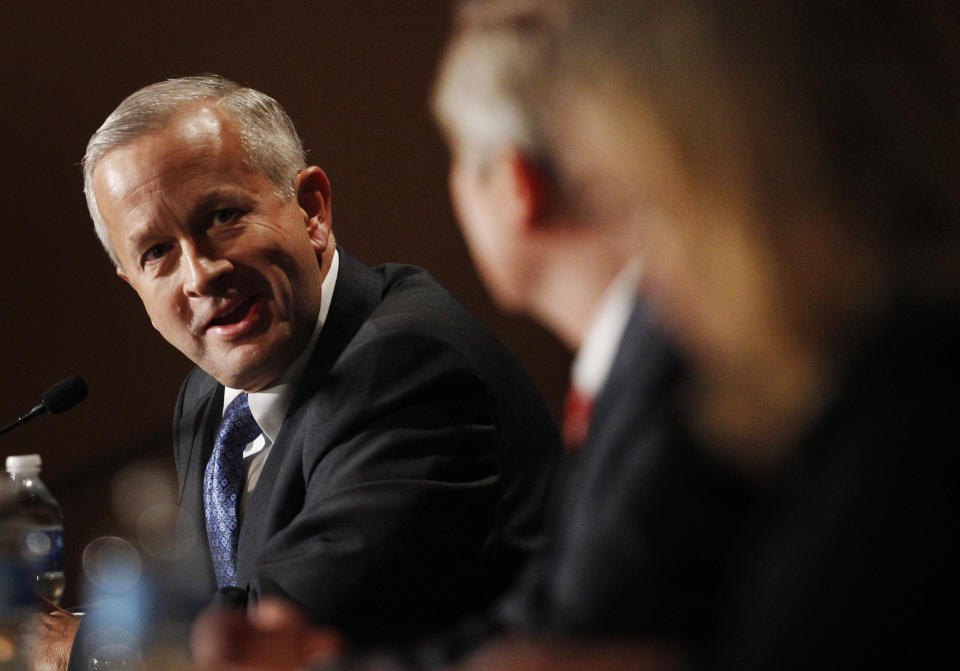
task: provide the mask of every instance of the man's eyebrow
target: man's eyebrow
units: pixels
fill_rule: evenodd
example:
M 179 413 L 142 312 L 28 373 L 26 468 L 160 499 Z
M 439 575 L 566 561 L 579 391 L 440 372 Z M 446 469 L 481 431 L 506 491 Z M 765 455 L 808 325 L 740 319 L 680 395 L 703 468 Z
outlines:
M 255 200 L 247 191 L 238 187 L 234 188 L 229 186 L 225 188 L 217 188 L 199 198 L 190 209 L 188 223 L 190 227 L 203 225 L 210 214 L 215 211 L 224 208 L 252 208 Z
M 141 248 L 150 239 L 155 236 L 157 227 L 156 222 L 150 220 L 142 225 L 136 226 L 127 237 L 129 248 L 135 255 L 139 255 Z
M 208 193 L 198 200 L 191 209 L 190 214 L 191 222 L 206 215 L 212 210 L 222 206 L 226 203 L 234 203 L 240 200 L 250 200 L 242 191 L 234 189 L 226 189 L 218 188 Z

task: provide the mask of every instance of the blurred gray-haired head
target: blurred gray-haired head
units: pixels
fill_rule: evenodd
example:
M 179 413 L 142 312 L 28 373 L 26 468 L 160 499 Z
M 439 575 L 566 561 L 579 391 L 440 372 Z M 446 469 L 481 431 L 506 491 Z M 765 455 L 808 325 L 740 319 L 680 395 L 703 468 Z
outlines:
M 440 64 L 431 100 L 434 115 L 456 155 L 461 159 L 481 165 L 491 152 L 506 146 L 515 147 L 534 159 L 548 164 L 550 155 L 540 117 L 541 98 L 556 51 L 559 34 L 565 19 L 567 3 L 559 0 L 474 0 L 459 4 L 453 34 Z

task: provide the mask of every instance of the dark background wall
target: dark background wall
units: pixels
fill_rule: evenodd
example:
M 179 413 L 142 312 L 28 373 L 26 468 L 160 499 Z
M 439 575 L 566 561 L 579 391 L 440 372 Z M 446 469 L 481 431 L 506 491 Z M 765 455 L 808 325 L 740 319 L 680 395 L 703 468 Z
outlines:
M 45 3 L 34 0 L 7 0 L 0 4 L 0 133 L 2 190 L 0 288 L 1 313 L 0 424 L 10 421 L 32 406 L 45 388 L 65 375 L 82 374 L 90 384 L 90 398 L 68 414 L 39 419 L 4 437 L 0 455 L 40 452 L 44 460 L 44 477 L 65 508 L 69 581 L 66 603 L 75 600 L 79 557 L 84 545 L 99 534 L 125 534 L 111 505 L 116 472 L 132 464 L 151 463 L 160 475 L 171 468 L 169 426 L 175 394 L 190 363 L 154 333 L 135 294 L 117 279 L 97 242 L 85 208 L 78 165 L 88 137 L 126 94 L 158 79 L 212 71 L 270 93 L 284 105 L 297 124 L 311 161 L 323 167 L 332 181 L 334 226 L 340 243 L 370 264 L 400 260 L 427 267 L 512 348 L 527 366 L 557 413 L 569 358 L 555 340 L 525 320 L 501 316 L 489 302 L 473 270 L 453 218 L 446 193 L 446 152 L 429 116 L 426 97 L 450 19 L 450 3 L 443 0 L 341 0 Z

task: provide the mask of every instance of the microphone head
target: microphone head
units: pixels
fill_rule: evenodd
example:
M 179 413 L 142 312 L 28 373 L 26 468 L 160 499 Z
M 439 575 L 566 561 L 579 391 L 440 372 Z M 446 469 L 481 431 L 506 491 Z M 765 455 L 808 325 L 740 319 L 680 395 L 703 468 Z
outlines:
M 72 376 L 59 381 L 43 393 L 41 400 L 43 406 L 51 413 L 59 413 L 70 409 L 88 396 L 88 387 L 81 376 Z

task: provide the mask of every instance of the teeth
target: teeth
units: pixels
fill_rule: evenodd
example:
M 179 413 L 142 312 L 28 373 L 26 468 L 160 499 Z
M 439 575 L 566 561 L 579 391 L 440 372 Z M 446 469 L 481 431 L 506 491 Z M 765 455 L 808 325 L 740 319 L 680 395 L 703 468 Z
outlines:
M 247 299 L 228 313 L 214 319 L 210 321 L 210 326 L 217 326 L 232 323 L 240 320 L 246 313 L 251 303 L 252 299 Z

